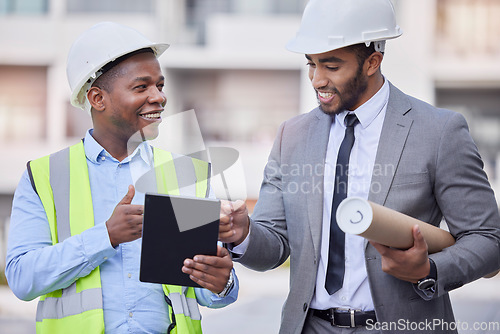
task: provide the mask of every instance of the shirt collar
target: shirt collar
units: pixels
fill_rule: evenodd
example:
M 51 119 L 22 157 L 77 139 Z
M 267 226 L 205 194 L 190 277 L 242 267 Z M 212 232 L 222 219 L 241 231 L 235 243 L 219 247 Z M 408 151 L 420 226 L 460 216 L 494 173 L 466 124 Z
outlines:
M 354 112 L 359 121 L 360 125 L 364 128 L 368 127 L 372 122 L 386 106 L 389 98 L 389 92 L 390 92 L 388 80 L 384 78 L 384 82 L 381 88 L 367 101 L 356 109 Z M 351 111 L 344 111 L 336 115 L 336 121 L 337 121 L 344 126 L 344 121 L 347 114 L 352 113 Z
M 108 157 L 112 159 L 118 161 L 110 155 L 92 136 L 93 129 L 90 129 L 86 134 L 84 141 L 84 147 L 87 159 L 96 164 L 100 164 L 102 156 Z M 137 156 L 140 157 L 148 166 L 152 161 L 152 149 L 148 142 L 142 142 L 129 156 L 122 161 L 122 163 L 129 162 Z

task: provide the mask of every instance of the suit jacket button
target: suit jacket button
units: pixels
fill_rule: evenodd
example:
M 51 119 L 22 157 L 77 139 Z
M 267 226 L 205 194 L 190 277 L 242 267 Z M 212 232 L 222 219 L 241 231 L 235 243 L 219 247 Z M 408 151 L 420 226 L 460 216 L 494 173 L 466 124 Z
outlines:
M 306 312 L 308 306 L 307 303 L 304 303 L 303 306 L 303 311 Z

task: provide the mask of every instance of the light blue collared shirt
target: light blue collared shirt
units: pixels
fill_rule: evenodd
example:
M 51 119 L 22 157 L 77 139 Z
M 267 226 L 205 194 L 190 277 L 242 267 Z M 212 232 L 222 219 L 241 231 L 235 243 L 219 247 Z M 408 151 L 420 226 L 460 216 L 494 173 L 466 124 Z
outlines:
M 91 136 L 92 130 L 88 130 L 84 141 L 94 210 L 95 226 L 58 244 L 52 246 L 50 230 L 42 203 L 32 187 L 27 171 L 23 175 L 15 193 L 11 217 L 7 256 L 6 275 L 11 289 L 20 299 L 31 300 L 46 293 L 69 286 L 78 278 L 86 276 L 96 267 L 100 267 L 103 297 L 104 318 L 106 333 L 165 333 L 169 324 L 168 310 L 161 284 L 139 282 L 141 239 L 121 244 L 114 249 L 111 245 L 105 223 L 112 214 L 117 203 L 124 197 L 130 184 L 134 184 L 137 177 L 150 169 L 151 146 L 143 142 L 136 150 L 121 162 L 114 158 Z M 235 285 L 227 297 L 219 298 L 207 289 L 195 288 L 197 300 L 200 305 L 216 308 L 225 306 L 235 301 L 238 293 L 238 281 L 235 274 Z M 144 194 L 136 191 L 132 204 L 144 204 Z

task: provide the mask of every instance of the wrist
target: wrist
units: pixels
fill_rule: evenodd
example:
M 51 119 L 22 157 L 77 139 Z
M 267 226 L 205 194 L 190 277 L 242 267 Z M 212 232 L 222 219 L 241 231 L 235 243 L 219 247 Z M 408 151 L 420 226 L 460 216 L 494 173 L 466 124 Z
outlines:
M 113 248 L 116 248 L 118 245 L 119 244 L 115 242 L 112 237 L 110 231 L 108 222 L 110 221 L 106 221 L 105 224 L 108 235 L 108 238 L 110 243 Z
M 417 284 L 417 288 L 422 291 L 434 291 L 437 279 L 437 269 L 435 264 L 433 260 L 429 258 L 429 274 L 425 277 L 419 280 L 416 284 Z
M 234 284 L 234 280 L 233 269 L 232 271 L 231 269 L 229 278 L 224 288 L 221 292 L 215 294 L 217 297 L 222 298 L 226 297 L 232 289 L 232 288 Z
M 250 231 L 250 219 L 248 215 L 247 216 L 247 224 L 244 226 L 242 235 L 240 239 L 233 242 L 233 246 L 237 246 L 241 244 L 247 237 Z

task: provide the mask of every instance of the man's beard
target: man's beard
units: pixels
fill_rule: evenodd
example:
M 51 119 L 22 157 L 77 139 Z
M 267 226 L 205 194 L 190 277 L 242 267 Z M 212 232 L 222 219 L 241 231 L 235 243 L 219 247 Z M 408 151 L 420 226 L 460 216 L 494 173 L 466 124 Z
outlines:
M 362 67 L 358 65 L 358 69 L 355 75 L 352 79 L 347 82 L 342 90 L 342 94 L 334 87 L 333 90 L 339 99 L 338 107 L 331 110 L 324 110 L 321 103 L 318 98 L 319 108 L 323 113 L 329 115 L 335 115 L 340 113 L 346 110 L 352 110 L 358 102 L 360 97 L 366 90 L 368 85 L 367 80 L 362 74 Z

